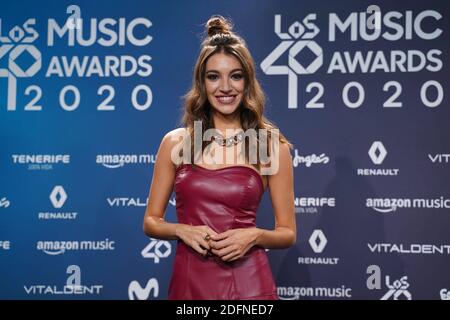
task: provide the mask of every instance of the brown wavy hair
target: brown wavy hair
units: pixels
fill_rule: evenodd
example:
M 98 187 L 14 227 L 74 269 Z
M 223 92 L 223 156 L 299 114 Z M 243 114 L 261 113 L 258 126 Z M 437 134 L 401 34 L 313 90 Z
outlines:
M 215 15 L 208 20 L 205 26 L 207 34 L 202 43 L 200 52 L 195 65 L 192 87 L 184 97 L 184 114 L 181 121 L 186 128 L 190 136 L 190 141 L 194 141 L 194 121 L 202 121 L 202 137 L 206 130 L 214 128 L 213 119 L 211 113 L 211 106 L 208 100 L 205 85 L 205 79 L 206 63 L 211 56 L 217 53 L 223 53 L 231 55 L 235 57 L 239 60 L 244 72 L 245 86 L 244 92 L 241 104 L 238 108 L 240 111 L 240 122 L 243 130 L 254 129 L 258 133 L 260 128 L 268 130 L 279 129 L 263 115 L 265 104 L 265 95 L 256 77 L 255 63 L 250 53 L 244 40 L 238 35 L 232 31 L 233 25 L 229 20 L 219 15 Z M 287 140 L 285 136 L 279 133 L 279 141 L 286 144 L 292 149 L 292 144 Z M 191 143 L 191 163 L 195 163 L 194 147 Z M 246 161 L 249 161 L 249 143 L 246 144 Z M 202 145 L 202 152 L 212 141 L 204 141 Z M 259 171 L 261 164 L 259 154 L 256 166 Z M 258 135 L 256 144 L 263 143 Z M 266 151 L 270 154 L 270 149 L 268 144 Z

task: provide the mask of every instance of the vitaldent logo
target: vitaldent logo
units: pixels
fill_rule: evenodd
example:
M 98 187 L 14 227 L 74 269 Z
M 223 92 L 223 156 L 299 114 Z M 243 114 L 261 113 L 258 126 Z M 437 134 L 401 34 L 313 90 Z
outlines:
M 148 203 L 148 198 L 143 199 L 136 197 L 132 198 L 128 197 L 118 197 L 114 198 L 108 197 L 107 202 L 110 207 L 146 207 Z M 169 204 L 173 206 L 176 206 L 176 200 L 174 196 L 172 199 L 169 199 Z
M 27 165 L 27 170 L 53 170 L 55 165 L 70 165 L 70 155 L 64 154 L 12 154 L 11 156 L 13 164 L 22 165 Z
M 108 196 L 107 201 L 110 207 L 144 207 L 148 204 L 148 199 L 143 200 L 140 198 L 130 198 L 126 197 L 110 198 Z
M 323 153 L 319 155 L 314 154 L 302 156 L 299 155 L 297 149 L 294 150 L 293 165 L 294 167 L 298 167 L 300 164 L 304 164 L 305 166 L 309 168 L 313 164 L 325 164 L 329 163 L 329 157 L 325 154 Z
M 23 286 L 27 295 L 99 295 L 101 290 L 103 289 L 103 285 L 83 285 L 81 282 L 81 268 L 77 265 L 71 265 L 67 267 L 66 272 L 69 275 L 64 286 L 59 288 L 58 286 L 45 284 Z
M 369 157 L 373 163 L 373 164 L 377 165 L 381 165 L 384 161 L 388 153 L 384 145 L 381 141 L 374 141 L 369 149 L 368 153 Z M 385 169 L 387 168 L 379 169 L 363 169 L 357 168 L 357 175 L 368 176 L 397 176 L 399 173 L 399 169 Z
M 428 156 L 429 160 L 433 163 L 440 163 L 438 164 L 446 163 L 446 164 L 450 163 L 450 154 L 428 154 Z
M 324 198 L 304 197 L 298 198 L 300 197 L 295 197 L 294 202 L 295 212 L 298 213 L 317 213 L 319 212 L 319 208 L 324 207 L 335 207 L 336 205 L 336 198 Z
M 447 244 L 443 245 L 421 244 L 405 244 L 383 243 L 367 243 L 368 248 L 371 253 L 396 254 L 407 254 L 430 255 L 450 255 L 450 245 Z
M 154 259 L 154 263 L 159 263 L 161 258 L 167 258 L 171 253 L 171 246 L 170 242 L 151 238 L 149 243 L 141 252 L 142 257 L 145 258 Z
M 379 300 L 412 300 L 411 293 L 407 290 L 410 285 L 408 282 L 408 277 L 403 275 L 400 279 L 392 281 L 391 283 L 390 276 L 387 275 L 385 278 L 385 284 L 388 290 Z M 382 282 L 381 268 L 377 265 L 369 265 L 366 272 L 369 276 L 366 282 L 367 288 L 370 290 L 381 290 L 382 288 L 381 284 Z
M 68 196 L 63 186 L 58 185 L 53 188 L 50 194 L 49 198 L 51 203 L 55 209 L 59 209 L 63 207 L 67 200 Z M 54 212 L 47 211 L 45 212 L 38 212 L 38 219 L 45 220 L 75 220 L 78 216 L 78 212 L 60 212 L 62 211 Z
M 413 199 L 407 198 L 366 198 L 366 207 L 371 208 L 376 211 L 382 213 L 391 213 L 397 211 L 398 208 L 409 208 L 432 209 L 450 209 L 450 199 L 442 196 L 441 197 L 433 199 L 417 198 Z
M 128 294 L 129 300 L 148 300 L 152 294 L 153 298 L 157 298 L 159 294 L 159 284 L 157 279 L 156 278 L 152 278 L 147 281 L 147 284 L 142 288 L 138 281 L 134 280 L 129 284 L 128 290 Z
M 140 154 L 142 155 L 131 154 L 127 155 L 123 154 L 113 154 L 109 155 L 96 155 L 96 163 L 102 165 L 107 168 L 112 169 L 123 167 L 126 165 L 143 164 L 150 164 L 150 163 L 154 164 L 156 160 L 156 155 L 150 154 Z
M 68 251 L 111 251 L 115 250 L 115 242 L 108 239 L 100 241 L 38 241 L 36 247 L 37 251 L 42 251 L 47 254 L 52 256 L 66 253 Z
M 277 287 L 277 294 L 281 300 L 298 300 L 303 297 L 324 298 L 352 298 L 352 289 L 343 285 L 340 287 L 297 287 L 299 286 L 291 287 Z
M 10 202 L 6 197 L 2 197 L 0 200 L 0 208 L 8 208 L 10 206 Z
M 312 233 L 308 241 L 311 248 L 316 254 L 321 254 L 324 250 L 328 242 L 328 241 L 323 231 L 319 229 L 315 229 Z M 339 258 L 333 257 L 298 257 L 298 264 L 317 265 L 335 265 L 339 263 Z

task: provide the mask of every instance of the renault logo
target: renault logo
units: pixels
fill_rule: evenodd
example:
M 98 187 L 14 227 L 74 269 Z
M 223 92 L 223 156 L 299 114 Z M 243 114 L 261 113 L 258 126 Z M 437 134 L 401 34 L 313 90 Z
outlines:
M 61 208 L 64 204 L 67 199 L 67 195 L 65 191 L 62 186 L 55 186 L 50 195 L 50 199 L 52 203 L 55 208 Z
M 387 152 L 384 146 L 381 141 L 375 141 L 371 146 L 368 153 L 373 163 L 378 165 L 382 163 L 384 160 L 387 154 Z
M 314 230 L 310 238 L 309 239 L 309 243 L 311 247 L 315 253 L 321 253 L 324 249 L 327 243 L 327 240 L 322 230 L 318 229 Z

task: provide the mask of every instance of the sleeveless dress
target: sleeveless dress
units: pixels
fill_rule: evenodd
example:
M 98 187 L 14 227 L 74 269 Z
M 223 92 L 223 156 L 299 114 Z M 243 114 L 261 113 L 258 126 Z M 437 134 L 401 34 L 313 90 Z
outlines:
M 182 164 L 176 168 L 175 185 L 177 218 L 179 223 L 194 225 L 206 225 L 219 233 L 230 229 L 255 227 L 256 212 L 264 190 L 262 178 L 257 171 L 249 167 L 239 165 L 217 169 L 209 169 L 189 164 Z M 234 300 L 238 299 L 277 300 L 276 288 L 266 252 L 263 247 L 253 246 L 242 258 L 229 262 L 225 262 L 215 255 L 211 255 L 204 257 L 188 246 L 183 241 L 178 240 L 172 275 L 169 286 L 168 299 L 173 300 Z

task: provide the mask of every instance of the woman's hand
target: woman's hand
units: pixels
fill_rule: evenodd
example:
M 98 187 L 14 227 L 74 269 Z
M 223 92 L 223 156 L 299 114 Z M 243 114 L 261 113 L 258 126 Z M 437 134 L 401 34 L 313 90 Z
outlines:
M 243 257 L 248 250 L 255 245 L 257 237 L 260 233 L 260 229 L 256 228 L 241 228 L 239 229 L 232 229 L 216 235 L 211 235 L 211 239 L 209 243 L 212 253 L 218 256 L 224 261 L 233 261 Z
M 206 225 L 196 226 L 181 224 L 176 231 L 177 237 L 183 241 L 187 245 L 192 248 L 199 253 L 204 256 L 206 256 L 208 252 L 211 248 L 209 242 L 205 237 L 208 235 L 211 237 L 217 235 L 215 231 Z

